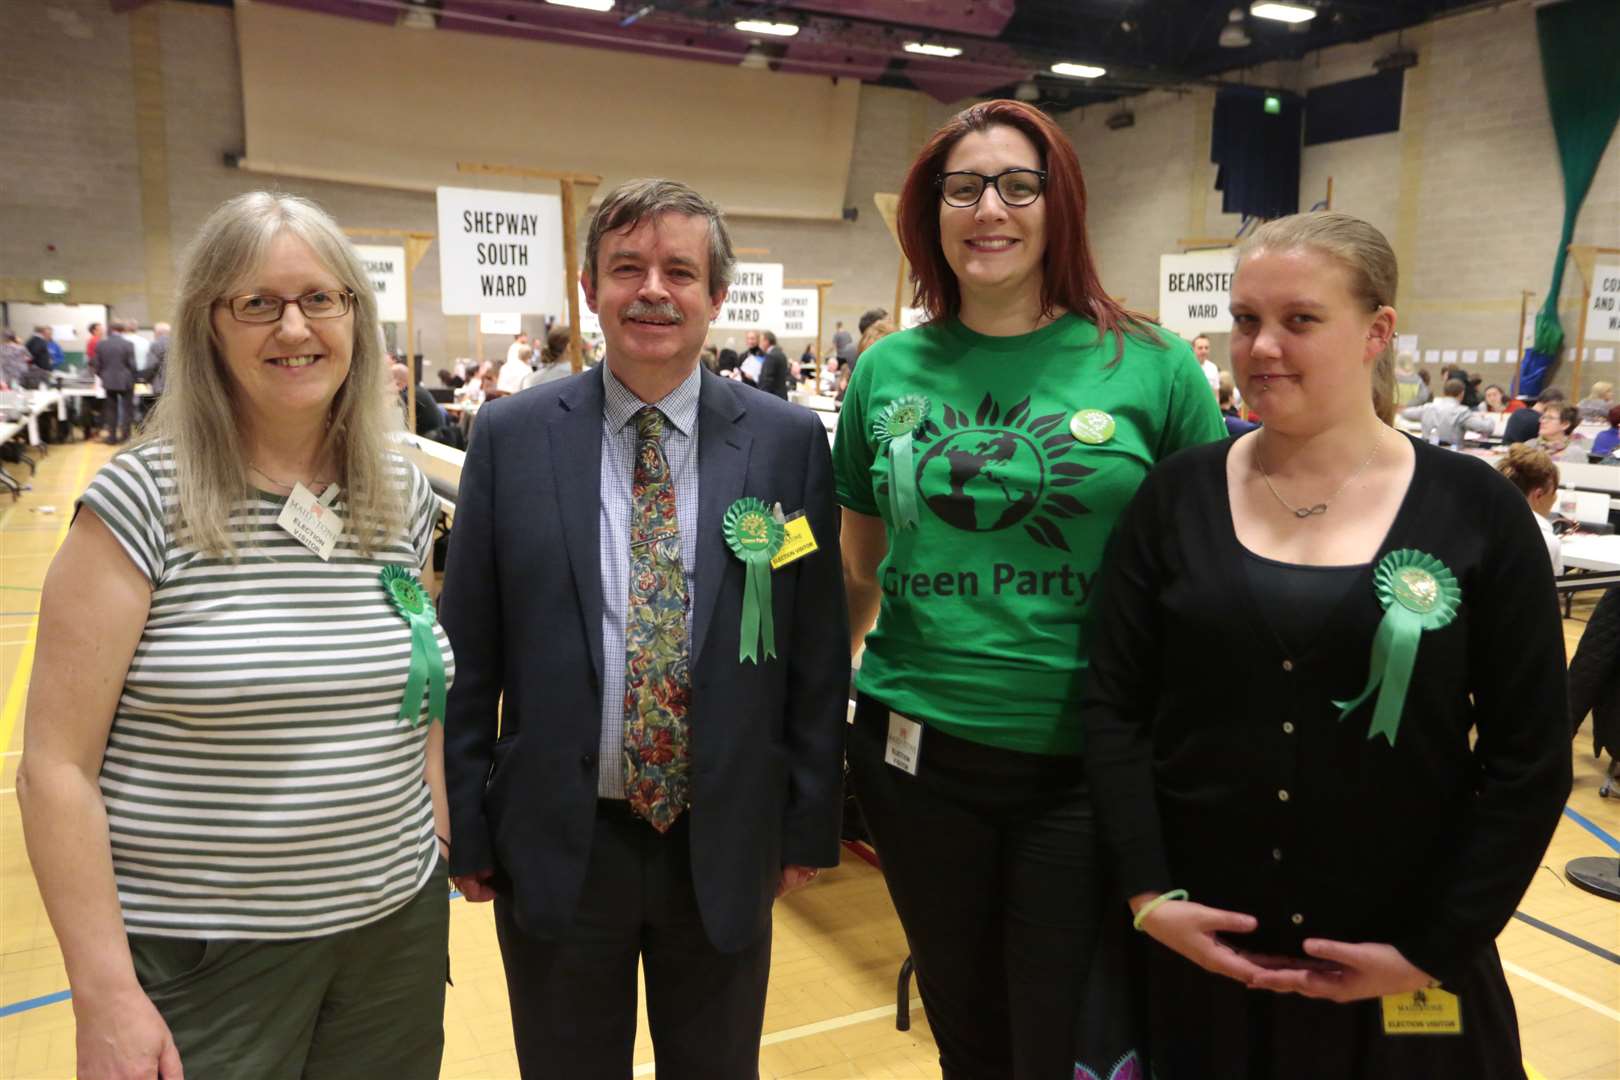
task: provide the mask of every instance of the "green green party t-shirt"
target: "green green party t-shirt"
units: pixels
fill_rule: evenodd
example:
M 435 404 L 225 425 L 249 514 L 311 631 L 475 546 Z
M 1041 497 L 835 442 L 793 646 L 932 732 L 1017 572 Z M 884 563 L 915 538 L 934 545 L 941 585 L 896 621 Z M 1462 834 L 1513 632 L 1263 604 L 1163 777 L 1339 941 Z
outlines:
M 1075 754 L 1083 747 L 1077 711 L 1089 653 L 1084 631 L 1113 524 L 1154 464 L 1178 449 L 1222 438 L 1227 434 L 1214 397 L 1188 344 L 1160 329 L 1161 346 L 1126 334 L 1124 357 L 1114 365 L 1114 336 L 1101 341 L 1093 324 L 1070 313 L 1034 333 L 1010 337 L 980 336 L 953 319 L 888 336 L 861 355 L 846 393 L 834 450 L 837 496 L 844 508 L 885 519 L 890 547 L 879 568 L 880 605 L 856 686 L 899 712 L 958 737 L 1003 748 L 1046 754 Z M 919 506 L 917 528 L 896 529 L 889 507 L 889 454 L 874 435 L 873 422 L 891 401 L 917 394 L 929 401 L 928 422 L 914 439 L 913 462 Z

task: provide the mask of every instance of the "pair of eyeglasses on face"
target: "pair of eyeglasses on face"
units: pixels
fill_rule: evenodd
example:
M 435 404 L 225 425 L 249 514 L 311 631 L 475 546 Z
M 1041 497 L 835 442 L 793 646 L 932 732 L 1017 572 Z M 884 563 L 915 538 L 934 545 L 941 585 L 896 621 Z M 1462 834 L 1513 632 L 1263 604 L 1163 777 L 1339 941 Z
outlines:
M 347 314 L 353 306 L 354 294 L 345 288 L 313 290 L 298 297 L 290 298 L 261 294 L 249 294 L 224 299 L 217 302 L 227 306 L 236 321 L 253 324 L 275 323 L 282 318 L 285 308 L 290 303 L 296 304 L 307 319 L 333 319 Z
M 935 181 L 946 204 L 955 207 L 964 208 L 976 206 L 987 188 L 993 186 L 1004 205 L 1011 207 L 1028 206 L 1038 199 L 1044 190 L 1047 175 L 1046 171 L 1016 168 L 994 175 L 987 175 L 969 171 L 954 171 L 944 173 Z

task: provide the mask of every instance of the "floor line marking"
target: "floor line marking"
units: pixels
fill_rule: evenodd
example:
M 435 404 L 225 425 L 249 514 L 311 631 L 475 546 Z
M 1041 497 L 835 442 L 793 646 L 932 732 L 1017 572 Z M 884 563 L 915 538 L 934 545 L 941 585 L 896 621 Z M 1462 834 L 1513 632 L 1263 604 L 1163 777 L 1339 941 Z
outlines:
M 27 629 L 25 641 L 12 673 L 11 682 L 0 710 L 0 751 L 10 750 L 17 721 L 21 714 L 26 701 L 27 687 L 34 657 L 37 634 L 37 612 L 0 613 L 1 614 L 23 614 L 36 616 Z M 81 455 L 74 483 L 79 490 L 83 490 L 91 455 Z M 52 552 L 60 548 L 72 523 L 72 517 L 64 515 Z
M 1513 917 L 1527 924 L 1612 963 L 1620 965 L 1620 956 L 1598 945 L 1520 911 L 1515 911 Z
M 0 1018 L 68 1000 L 71 996 L 70 991 L 64 990 L 50 994 L 5 1005 L 0 1007 Z
M 761 1048 L 859 1024 L 894 1016 L 897 1009 L 892 1004 L 766 1034 L 762 1038 L 760 1044 Z M 632 1076 L 650 1076 L 656 1073 L 656 1061 L 649 1060 L 635 1067 Z M 912 1009 L 919 1010 L 923 1007 L 920 998 L 913 998 L 910 1003 Z
M 1549 991 L 1570 1001 L 1583 1006 L 1615 1022 L 1620 1024 L 1620 1012 L 1604 1004 L 1561 985 L 1507 960 L 1502 960 L 1502 966 L 1506 972 Z
M 1563 814 L 1595 836 L 1616 851 L 1620 853 L 1620 841 L 1601 827 L 1572 808 L 1567 806 L 1563 810 Z

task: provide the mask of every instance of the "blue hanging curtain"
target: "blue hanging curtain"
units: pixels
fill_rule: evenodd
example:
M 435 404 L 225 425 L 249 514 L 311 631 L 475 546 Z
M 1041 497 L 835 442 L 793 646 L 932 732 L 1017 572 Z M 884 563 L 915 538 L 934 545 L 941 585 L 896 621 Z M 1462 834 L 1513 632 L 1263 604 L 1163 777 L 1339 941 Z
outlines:
M 1553 275 L 1544 304 L 1536 316 L 1534 344 L 1522 361 L 1519 384 L 1521 395 L 1537 395 L 1554 369 L 1565 339 L 1557 309 L 1569 246 L 1580 210 L 1620 115 L 1620 64 L 1615 57 L 1616 42 L 1620 42 L 1620 3 L 1615 0 L 1567 0 L 1537 10 L 1536 22 L 1550 115 L 1556 138 L 1564 180 L 1565 211 L 1555 259 Z
M 1297 95 L 1270 92 L 1280 98 L 1280 111 L 1274 114 L 1265 112 L 1266 91 L 1245 87 L 1227 87 L 1217 92 L 1212 124 L 1211 159 L 1218 167 L 1215 188 L 1223 193 L 1222 211 L 1270 220 L 1298 212 L 1302 146 L 1303 108 Z

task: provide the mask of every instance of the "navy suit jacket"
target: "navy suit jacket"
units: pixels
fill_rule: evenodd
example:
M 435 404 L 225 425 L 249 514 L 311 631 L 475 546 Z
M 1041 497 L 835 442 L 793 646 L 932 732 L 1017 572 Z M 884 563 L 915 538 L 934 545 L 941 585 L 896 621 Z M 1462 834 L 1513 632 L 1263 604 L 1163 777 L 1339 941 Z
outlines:
M 599 538 L 603 383 L 599 368 L 488 403 L 478 416 L 462 472 L 440 616 L 457 656 L 457 675 L 449 696 L 445 753 L 452 831 L 451 873 L 458 875 L 493 869 L 520 926 L 535 937 L 553 941 L 573 923 L 588 865 L 595 818 L 602 693 L 623 694 L 622 683 L 604 688 Z M 838 862 L 843 746 L 849 673 L 848 636 L 830 455 L 824 428 L 815 414 L 704 371 L 699 398 L 699 510 L 692 640 L 690 857 L 697 899 L 708 938 L 720 951 L 734 952 L 757 940 L 768 925 L 775 888 L 783 865 L 833 866 Z M 729 505 L 747 495 L 806 514 L 820 550 L 771 574 L 777 657 L 760 663 L 738 661 L 744 567 L 724 543 L 721 520 Z

